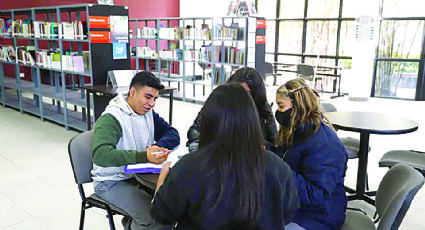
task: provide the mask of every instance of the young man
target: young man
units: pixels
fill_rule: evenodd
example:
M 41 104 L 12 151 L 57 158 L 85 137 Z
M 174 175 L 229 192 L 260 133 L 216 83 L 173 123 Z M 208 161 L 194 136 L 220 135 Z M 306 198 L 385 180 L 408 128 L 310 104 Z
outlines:
M 149 214 L 151 198 L 141 187 L 132 175 L 123 174 L 124 165 L 143 162 L 161 163 L 166 160 L 169 152 L 181 142 L 177 130 L 173 128 L 157 114 L 153 110 L 160 91 L 164 87 L 153 73 L 143 71 L 135 75 L 130 85 L 128 93 L 121 93 L 112 99 L 94 126 L 93 153 L 93 168 L 92 172 L 96 194 L 112 204 L 124 210 L 133 218 L 126 223 L 126 229 L 136 230 L 141 229 L 157 229 L 157 225 Z

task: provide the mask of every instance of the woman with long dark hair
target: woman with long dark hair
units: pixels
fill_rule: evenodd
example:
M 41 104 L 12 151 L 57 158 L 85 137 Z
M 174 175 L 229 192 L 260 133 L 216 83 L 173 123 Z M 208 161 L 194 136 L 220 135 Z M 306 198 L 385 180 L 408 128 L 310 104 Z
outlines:
M 153 201 L 151 212 L 152 217 L 157 221 L 163 224 L 171 224 L 178 222 L 177 229 L 284 229 L 285 224 L 291 221 L 295 211 L 300 207 L 290 168 L 273 153 L 263 149 L 264 141 L 257 111 L 252 100 L 240 84 L 226 84 L 217 87 L 210 95 L 201 111 L 201 126 L 198 150 L 183 157 L 169 172 L 167 163 L 163 168 L 159 177 L 156 195 Z
M 252 98 L 255 104 L 259 117 L 261 128 L 265 142 L 264 143 L 267 149 L 272 149 L 272 148 L 277 130 L 273 113 L 269 104 L 266 97 L 266 91 L 263 78 L 259 72 L 255 69 L 250 67 L 242 67 L 235 72 L 227 81 L 227 83 L 235 82 L 241 84 L 243 87 Z M 198 114 L 192 125 L 189 129 L 187 135 L 188 140 L 187 145 L 189 147 L 189 151 L 191 152 L 197 149 L 198 144 L 199 140 L 199 133 L 200 127 L 201 113 Z
M 297 78 L 286 83 L 277 89 L 276 100 L 278 108 L 275 115 L 280 127 L 277 139 L 278 146 L 276 153 L 282 157 L 285 162 L 289 164 L 296 180 L 301 207 L 294 220 L 286 229 L 340 229 L 345 220 L 345 212 L 347 200 L 344 188 L 344 179 L 347 166 L 347 153 L 343 145 L 335 133 L 334 129 L 321 108 L 317 93 L 309 87 L 303 79 Z

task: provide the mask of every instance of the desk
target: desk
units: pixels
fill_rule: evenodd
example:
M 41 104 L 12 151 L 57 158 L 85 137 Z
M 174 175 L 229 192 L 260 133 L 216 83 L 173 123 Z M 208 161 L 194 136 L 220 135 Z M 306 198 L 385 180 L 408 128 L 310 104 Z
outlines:
M 114 87 L 103 85 L 96 85 L 92 86 L 85 86 L 81 88 L 86 89 L 86 94 L 87 112 L 87 130 L 91 130 L 90 107 L 90 95 L 92 92 L 94 99 L 95 109 L 95 116 L 97 119 L 104 110 L 111 99 L 115 97 L 119 92 L 128 91 L 129 87 L 128 86 L 118 87 Z M 176 88 L 166 87 L 162 90 L 160 90 L 159 95 L 170 94 L 169 115 L 169 124 L 172 125 L 173 98 L 173 92 Z M 96 105 L 99 108 L 96 111 Z M 95 101 L 99 98 L 99 102 Z M 100 98 L 104 98 L 101 101 Z
M 349 200 L 353 200 L 358 199 L 363 200 L 375 206 L 375 201 L 365 193 L 365 188 L 367 168 L 369 140 L 370 134 L 383 134 L 387 135 L 394 134 L 401 134 L 413 132 L 418 129 L 418 124 L 412 120 L 401 118 L 391 116 L 379 113 L 367 112 L 345 111 L 338 112 L 328 112 L 327 116 L 330 120 L 335 128 L 348 131 L 356 132 L 360 132 L 360 138 L 359 159 L 357 177 L 357 183 L 355 193 L 353 196 L 349 196 Z

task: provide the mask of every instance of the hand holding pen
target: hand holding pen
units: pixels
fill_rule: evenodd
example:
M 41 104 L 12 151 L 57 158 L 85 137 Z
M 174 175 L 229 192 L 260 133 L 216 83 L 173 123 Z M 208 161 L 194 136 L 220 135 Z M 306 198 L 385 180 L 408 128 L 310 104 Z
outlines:
M 152 145 L 146 149 L 147 153 L 147 159 L 149 162 L 156 163 L 161 163 L 165 161 L 167 159 L 168 155 L 168 154 L 172 151 L 165 148 L 154 145 Z

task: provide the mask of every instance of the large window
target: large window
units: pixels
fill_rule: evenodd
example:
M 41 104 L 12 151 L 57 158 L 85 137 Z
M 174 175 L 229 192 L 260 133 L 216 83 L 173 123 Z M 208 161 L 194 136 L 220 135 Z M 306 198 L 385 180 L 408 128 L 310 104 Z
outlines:
M 274 1 L 278 10 L 274 9 L 269 11 L 275 14 L 267 13 L 268 22 L 274 26 L 275 38 L 268 38 L 266 56 L 266 61 L 284 62 L 289 64 L 306 63 L 328 66 L 340 66 L 351 69 L 352 56 L 355 52 L 355 18 L 367 10 L 378 17 L 378 26 L 375 30 L 377 37 L 377 45 L 371 96 L 410 99 L 425 100 L 424 58 L 425 30 L 425 0 L 370 0 L 366 6 L 362 7 L 358 0 L 258 0 L 259 5 L 266 1 Z

